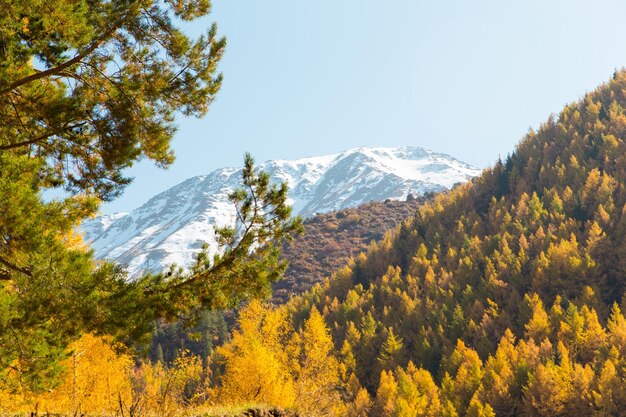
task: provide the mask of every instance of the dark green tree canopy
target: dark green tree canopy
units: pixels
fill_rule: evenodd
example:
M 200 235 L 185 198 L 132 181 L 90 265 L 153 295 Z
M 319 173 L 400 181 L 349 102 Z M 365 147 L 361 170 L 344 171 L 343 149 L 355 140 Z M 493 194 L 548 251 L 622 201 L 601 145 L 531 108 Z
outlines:
M 121 171 L 143 156 L 165 167 L 175 159 L 168 145 L 174 132 L 174 113 L 180 112 L 186 115 L 203 116 L 220 87 L 221 75 L 217 73 L 217 64 L 224 50 L 225 39 L 217 37 L 216 25 L 211 26 L 205 35 L 193 40 L 182 32 L 177 23 L 206 15 L 211 8 L 208 0 L 163 1 L 143 0 L 98 1 L 90 0 L 50 1 L 31 0 L 27 1 L 3 1 L 0 17 L 0 151 L 40 158 L 44 162 L 38 169 L 42 187 L 63 187 L 68 190 L 86 192 L 106 200 L 118 194 L 129 181 Z

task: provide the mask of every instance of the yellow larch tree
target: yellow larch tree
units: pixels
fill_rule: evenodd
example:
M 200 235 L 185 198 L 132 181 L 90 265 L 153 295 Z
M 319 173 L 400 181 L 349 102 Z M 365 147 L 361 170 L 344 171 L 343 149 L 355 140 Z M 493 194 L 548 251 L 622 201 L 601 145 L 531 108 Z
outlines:
M 286 317 L 282 312 L 266 309 L 259 301 L 252 301 L 246 308 L 241 311 L 238 322 L 239 330 L 234 331 L 231 341 L 217 350 L 218 355 L 225 366 L 225 372 L 221 379 L 222 385 L 220 396 L 223 402 L 232 404 L 249 403 L 254 403 L 288 407 L 292 406 L 295 399 L 294 383 L 289 370 L 289 355 L 284 352 L 290 352 L 279 344 L 284 336 L 281 329 L 286 328 L 284 321 Z
M 301 368 L 297 384 L 297 408 L 307 415 L 316 416 L 330 416 L 342 414 L 342 404 L 338 390 L 340 383 L 339 363 L 334 354 L 334 345 L 324 319 L 317 309 L 313 306 L 309 318 L 305 322 L 300 338 L 301 342 Z
M 130 378 L 134 363 L 129 355 L 117 353 L 114 347 L 104 339 L 87 333 L 70 346 L 68 358 L 61 363 L 64 369 L 61 384 L 53 390 L 33 398 L 40 411 L 50 412 L 82 414 L 80 413 L 103 414 L 113 413 L 119 411 L 119 402 L 130 403 L 132 399 L 132 384 Z
M 374 408 L 374 415 L 382 417 L 391 417 L 394 411 L 397 398 L 398 388 L 398 384 L 394 376 L 392 371 L 387 371 L 383 370 L 380 375 L 380 379 L 375 399 Z
M 525 334 L 528 339 L 532 339 L 539 343 L 541 343 L 545 338 L 549 336 L 551 331 L 549 317 L 543 306 L 542 301 L 536 293 L 531 295 L 527 294 L 525 295 L 524 300 L 531 312 L 530 320 L 524 325 Z
M 200 357 L 184 350 L 169 367 L 165 367 L 161 362 L 154 363 L 145 363 L 136 369 L 134 374 L 135 390 L 132 404 L 122 404 L 128 409 L 134 404 L 139 404 L 144 412 L 150 415 L 165 416 L 172 416 L 179 415 L 184 411 L 194 411 L 206 405 L 215 398 L 209 384 L 210 373 L 204 368 Z

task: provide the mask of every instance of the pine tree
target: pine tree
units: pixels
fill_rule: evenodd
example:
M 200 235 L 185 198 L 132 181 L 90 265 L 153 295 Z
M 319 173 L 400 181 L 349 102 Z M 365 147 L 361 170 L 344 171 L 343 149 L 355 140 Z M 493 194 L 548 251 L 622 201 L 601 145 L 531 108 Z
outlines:
M 75 246 L 71 232 L 84 220 L 96 212 L 101 202 L 113 199 L 130 181 L 122 172 L 143 157 L 165 168 L 175 160 L 169 143 L 175 131 L 174 115 L 203 116 L 219 90 L 222 78 L 216 68 L 226 45 L 213 24 L 199 39 L 190 39 L 177 25 L 209 14 L 210 0 L 153 1 L 54 1 L 27 0 L 4 3 L 0 21 L 0 236 L 0 379 L 10 370 L 22 373 L 22 383 L 44 390 L 54 378 L 66 347 L 84 332 L 108 333 L 123 341 L 144 341 L 156 317 L 194 316 L 201 307 L 214 308 L 236 304 L 243 299 L 269 293 L 270 283 L 278 278 L 285 267 L 273 242 L 300 228 L 299 221 L 290 223 L 285 186 L 271 185 L 267 174 L 255 172 L 252 159 L 246 156 L 242 188 L 231 195 L 241 220 L 237 227 L 220 229 L 218 239 L 225 253 L 214 260 L 203 252 L 191 274 L 173 273 L 146 277 L 129 284 L 122 269 L 107 262 L 96 265 L 89 250 Z M 44 192 L 57 189 L 66 191 L 65 197 L 43 199 Z
M 220 87 L 222 77 L 217 72 L 217 65 L 224 51 L 225 39 L 217 36 L 216 26 L 212 25 L 204 35 L 194 40 L 185 35 L 176 22 L 193 20 L 209 14 L 209 0 L 191 0 L 162 4 L 154 1 L 74 2 L 28 0 L 6 4 L 0 22 L 0 62 L 0 104 L 2 119 L 0 130 L 0 152 L 9 157 L 31 156 L 40 162 L 39 173 L 42 188 L 61 187 L 86 193 L 107 200 L 118 194 L 129 181 L 120 172 L 144 155 L 164 167 L 175 160 L 168 144 L 175 130 L 173 120 L 176 113 L 199 116 L 205 113 Z

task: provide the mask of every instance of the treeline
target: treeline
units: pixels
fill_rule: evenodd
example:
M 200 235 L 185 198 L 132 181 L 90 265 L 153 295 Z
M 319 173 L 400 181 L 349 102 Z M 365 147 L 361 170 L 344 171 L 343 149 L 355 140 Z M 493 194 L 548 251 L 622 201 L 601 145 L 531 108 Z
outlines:
M 237 403 L 260 402 L 298 408 L 308 415 L 378 416 L 607 416 L 618 415 L 626 404 L 624 377 L 624 356 L 626 352 L 626 321 L 617 303 L 613 306 L 606 325 L 601 324 L 596 311 L 585 303 L 564 302 L 559 296 L 548 310 L 537 294 L 527 294 L 522 303 L 525 313 L 522 336 L 518 338 L 507 328 L 491 351 L 482 358 L 477 349 L 459 338 L 451 345 L 452 349 L 433 362 L 420 358 L 410 341 L 398 336 L 390 326 L 380 348 L 371 348 L 372 360 L 367 365 L 358 360 L 364 353 L 361 347 L 376 338 L 376 322 L 365 317 L 363 326 L 351 326 L 343 343 L 333 356 L 318 310 L 314 306 L 300 331 L 288 325 L 287 308 L 267 310 L 254 303 L 242 313 L 233 341 L 217 351 L 226 367 L 222 378 L 223 390 L 229 396 L 221 400 Z M 361 385 L 361 380 L 367 381 L 371 375 L 377 378 L 375 390 L 368 390 Z M 306 369 L 316 370 L 314 379 Z M 592 298 L 591 288 L 583 289 Z M 436 364 L 437 370 L 427 369 Z

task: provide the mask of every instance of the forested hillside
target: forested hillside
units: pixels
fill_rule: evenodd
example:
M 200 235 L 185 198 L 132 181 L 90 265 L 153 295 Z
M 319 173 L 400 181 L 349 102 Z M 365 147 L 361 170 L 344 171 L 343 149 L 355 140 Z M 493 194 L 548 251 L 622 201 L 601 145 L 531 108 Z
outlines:
M 626 404 L 624 361 L 626 350 L 626 323 L 621 312 L 626 272 L 626 113 L 626 73 L 620 71 L 609 82 L 563 110 L 521 141 L 514 153 L 473 181 L 420 208 L 417 215 L 349 266 L 338 272 L 333 280 L 291 303 L 296 328 L 313 307 L 322 312 L 348 370 L 375 397 L 372 415 L 415 415 L 402 412 L 420 407 L 424 415 L 593 415 L 618 415 Z
M 625 366 L 626 344 L 626 322 L 621 312 L 626 264 L 626 141 L 626 73 L 620 71 L 609 82 L 563 110 L 521 141 L 514 153 L 473 181 L 419 208 L 417 215 L 325 283 L 302 297 L 294 299 L 288 308 L 295 329 L 299 329 L 312 310 L 322 312 L 341 364 L 336 368 L 344 400 L 353 414 L 370 415 L 550 416 L 618 415 L 626 404 Z M 296 371 L 285 375 L 287 381 Z

